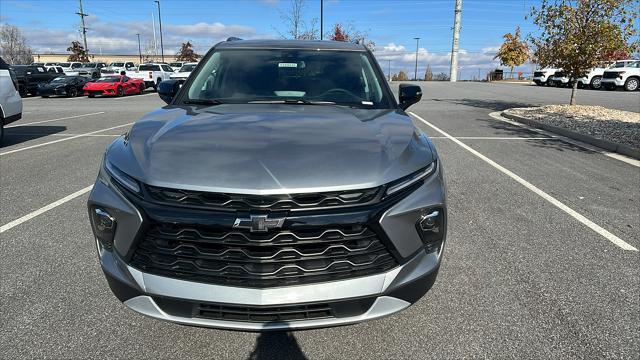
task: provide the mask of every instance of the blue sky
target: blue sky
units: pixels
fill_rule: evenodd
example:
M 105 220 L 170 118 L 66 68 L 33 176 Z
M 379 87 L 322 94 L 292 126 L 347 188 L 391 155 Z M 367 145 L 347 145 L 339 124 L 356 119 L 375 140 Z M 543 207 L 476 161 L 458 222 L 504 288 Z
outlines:
M 420 37 L 419 63 L 418 72 L 423 73 L 428 63 L 437 72 L 447 72 L 451 46 L 454 0 L 324 0 L 325 33 L 335 23 L 351 24 L 357 30 L 367 33 L 375 45 L 375 53 L 386 73 L 387 59 L 391 60 L 392 73 L 402 69 L 412 74 L 415 58 L 415 37 Z M 230 36 L 245 38 L 280 38 L 285 31 L 280 14 L 289 7 L 290 0 L 214 0 L 161 0 L 165 54 L 175 52 L 182 41 L 191 40 L 199 53 L 204 53 L 215 43 Z M 471 78 L 498 65 L 492 59 L 504 33 L 513 31 L 519 24 L 524 34 L 534 30 L 532 24 L 523 17 L 538 0 L 463 0 L 460 65 L 463 78 Z M 136 32 L 141 34 L 143 49 L 152 47 L 149 43 L 153 40 L 152 15 L 157 17 L 156 4 L 151 0 L 112 1 L 108 0 L 83 0 L 84 11 L 90 15 L 87 19 L 89 48 L 94 53 L 137 54 Z M 78 1 L 74 0 L 36 1 L 0 0 L 0 22 L 15 25 L 21 28 L 31 46 L 38 52 L 63 52 L 71 41 L 79 38 Z M 319 16 L 320 0 L 307 0 L 303 14 L 307 23 Z M 530 65 L 522 68 L 530 72 Z

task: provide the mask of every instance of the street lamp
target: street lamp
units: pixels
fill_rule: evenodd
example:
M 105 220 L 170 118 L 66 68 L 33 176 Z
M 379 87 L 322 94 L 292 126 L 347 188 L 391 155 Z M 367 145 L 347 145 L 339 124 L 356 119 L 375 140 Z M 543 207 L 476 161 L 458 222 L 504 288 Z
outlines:
M 414 76 L 414 80 L 417 80 L 417 71 L 418 59 L 418 55 L 419 43 L 420 37 L 416 37 L 414 38 L 416 41 L 416 48 L 415 63 Z
M 320 40 L 323 40 L 323 0 L 320 0 Z
M 136 34 L 137 36 L 139 51 L 139 62 L 141 65 L 142 61 L 141 47 L 140 40 L 140 34 L 138 33 Z
M 157 4 L 158 9 L 159 25 L 160 34 L 161 48 L 161 57 L 163 63 L 164 61 L 163 40 L 162 27 L 161 15 L 160 6 L 160 0 L 154 0 Z

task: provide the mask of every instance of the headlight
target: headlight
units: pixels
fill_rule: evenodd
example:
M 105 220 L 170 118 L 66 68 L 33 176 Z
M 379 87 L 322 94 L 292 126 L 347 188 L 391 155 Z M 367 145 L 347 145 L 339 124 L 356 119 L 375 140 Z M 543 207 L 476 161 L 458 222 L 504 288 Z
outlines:
M 126 174 L 120 170 L 112 164 L 105 158 L 104 162 L 107 173 L 121 185 L 133 192 L 137 194 L 141 193 L 140 187 L 137 181 Z
M 426 167 L 404 178 L 398 180 L 390 184 L 386 191 L 386 196 L 391 195 L 409 187 L 425 179 L 434 173 L 436 169 L 436 161 L 434 161 Z

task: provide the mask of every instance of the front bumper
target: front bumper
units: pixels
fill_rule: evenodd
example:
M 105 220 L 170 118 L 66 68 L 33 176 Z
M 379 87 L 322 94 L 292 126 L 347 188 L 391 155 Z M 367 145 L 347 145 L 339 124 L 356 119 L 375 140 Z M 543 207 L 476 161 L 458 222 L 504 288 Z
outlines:
M 45 96 L 65 95 L 67 95 L 66 89 L 64 88 L 48 89 L 42 88 L 38 88 L 38 95 Z
M 625 81 L 623 80 L 618 77 L 616 78 L 602 78 L 601 83 L 603 85 L 609 85 L 624 86 Z
M 434 250 L 427 252 L 415 227 L 416 221 L 425 210 L 436 207 L 446 211 L 443 174 L 438 167 L 438 171 L 412 192 L 379 214 L 378 222 L 393 246 L 393 251 L 399 259 L 398 265 L 387 271 L 370 275 L 338 280 L 288 286 L 257 288 L 224 285 L 185 280 L 144 272 L 130 265 L 126 259 L 134 248 L 136 235 L 145 228 L 146 214 L 135 206 L 109 178 L 101 178 L 96 182 L 89 199 L 89 207 L 98 206 L 110 209 L 117 222 L 113 248 L 105 249 L 100 241 L 96 241 L 101 265 L 112 291 L 126 306 L 135 311 L 158 319 L 190 325 L 250 331 L 315 328 L 351 324 L 382 317 L 401 311 L 420 299 L 431 287 L 435 281 L 443 253 L 444 242 Z M 319 317 L 298 318 L 291 320 L 273 319 L 263 314 L 271 314 L 274 307 L 284 312 L 290 312 L 301 307 L 320 307 L 329 308 L 331 312 Z M 228 313 L 219 312 L 217 317 L 201 316 L 197 310 L 202 307 L 231 308 Z

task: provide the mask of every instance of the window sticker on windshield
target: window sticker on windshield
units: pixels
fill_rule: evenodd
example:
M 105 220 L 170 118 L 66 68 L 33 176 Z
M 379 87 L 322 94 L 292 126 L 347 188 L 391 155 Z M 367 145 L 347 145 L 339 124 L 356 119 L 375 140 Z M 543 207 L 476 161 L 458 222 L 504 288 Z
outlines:
M 361 104 L 364 105 L 374 105 L 374 103 L 370 101 L 361 101 Z
M 298 64 L 296 63 L 278 63 L 278 67 L 281 68 L 297 68 L 298 66 Z
M 307 92 L 301 91 L 274 91 L 277 97 L 303 97 L 306 93 Z

